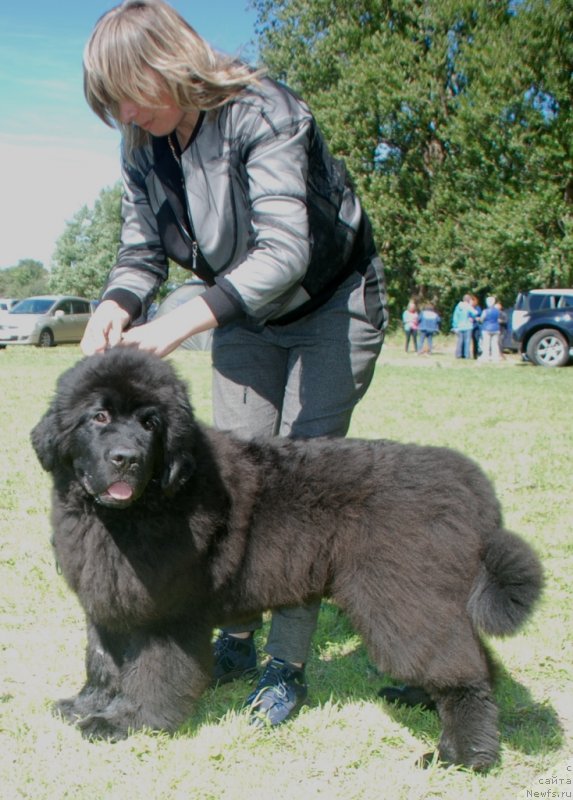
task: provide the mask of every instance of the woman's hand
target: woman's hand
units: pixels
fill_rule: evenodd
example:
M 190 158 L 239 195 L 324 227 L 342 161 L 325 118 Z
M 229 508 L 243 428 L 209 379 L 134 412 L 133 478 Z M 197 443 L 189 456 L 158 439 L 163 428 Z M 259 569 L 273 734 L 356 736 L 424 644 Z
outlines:
M 103 351 L 120 343 L 122 338 L 124 328 L 128 325 L 130 319 L 129 314 L 114 301 L 110 300 L 104 300 L 98 306 L 89 321 L 80 344 L 81 349 L 86 356 Z
M 135 347 L 155 354 L 161 357 L 166 356 L 178 347 L 188 336 L 216 327 L 217 322 L 208 305 L 198 296 L 161 317 L 143 325 L 134 327 L 124 331 L 130 320 L 128 313 L 114 301 L 108 300 L 101 303 L 90 319 L 80 346 L 85 355 L 91 355 L 118 345 Z
M 130 346 L 153 353 L 161 357 L 166 356 L 178 347 L 184 339 L 188 337 L 187 328 L 179 330 L 171 318 L 173 311 L 148 323 L 134 327 L 124 333 L 120 345 L 125 346 Z

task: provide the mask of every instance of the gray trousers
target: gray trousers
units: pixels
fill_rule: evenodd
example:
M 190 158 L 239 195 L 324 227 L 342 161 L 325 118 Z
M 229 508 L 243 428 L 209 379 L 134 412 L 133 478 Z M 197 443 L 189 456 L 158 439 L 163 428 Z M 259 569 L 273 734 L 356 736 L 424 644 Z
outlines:
M 231 324 L 215 330 L 213 340 L 213 410 L 215 428 L 229 430 L 244 438 L 280 435 L 294 438 L 341 437 L 346 435 L 354 408 L 370 384 L 383 340 L 383 333 L 372 320 L 381 318 L 379 311 L 385 301 L 383 275 L 379 275 L 378 309 L 372 304 L 372 281 L 370 276 L 367 303 L 365 299 L 365 280 L 356 272 L 341 285 L 331 299 L 318 309 L 300 320 L 284 326 L 241 324 Z M 319 603 L 297 608 L 284 608 L 274 611 L 266 651 L 273 657 L 292 662 L 306 662 L 320 607 Z M 262 624 L 260 617 L 247 624 L 225 628 L 228 633 L 257 630 Z

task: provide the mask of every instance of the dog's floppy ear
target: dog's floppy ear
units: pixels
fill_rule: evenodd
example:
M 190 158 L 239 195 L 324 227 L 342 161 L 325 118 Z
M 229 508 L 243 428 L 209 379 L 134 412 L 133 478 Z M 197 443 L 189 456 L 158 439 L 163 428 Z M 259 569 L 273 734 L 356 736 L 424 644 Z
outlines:
M 181 398 L 177 403 L 176 411 L 170 414 L 164 441 L 164 470 L 161 483 L 162 488 L 167 495 L 173 495 L 181 488 L 194 472 L 196 468 L 196 462 L 194 456 L 196 425 L 191 407 L 185 398 Z
M 48 409 L 41 419 L 32 430 L 30 436 L 32 445 L 39 460 L 43 468 L 47 471 L 52 471 L 55 466 L 57 458 L 57 432 L 58 428 L 54 403 Z

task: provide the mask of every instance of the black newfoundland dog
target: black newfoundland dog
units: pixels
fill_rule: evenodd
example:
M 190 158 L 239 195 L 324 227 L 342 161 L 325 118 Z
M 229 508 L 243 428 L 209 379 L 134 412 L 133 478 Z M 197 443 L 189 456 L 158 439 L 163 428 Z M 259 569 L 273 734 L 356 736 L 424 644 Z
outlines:
M 526 542 L 503 528 L 500 507 L 489 481 L 472 461 L 448 449 L 367 440 L 243 441 L 202 426 L 195 420 L 184 385 L 167 362 L 132 349 L 120 348 L 84 359 L 60 377 L 53 403 L 32 432 L 32 443 L 43 467 L 53 473 L 53 520 L 55 553 L 67 582 L 78 597 L 88 619 L 87 682 L 76 697 L 58 702 L 58 710 L 87 736 L 120 738 L 141 727 L 173 731 L 189 716 L 194 701 L 211 682 L 213 628 L 277 606 L 298 605 L 320 597 L 331 597 L 347 614 L 380 671 L 425 689 L 437 706 L 443 729 L 438 751 L 441 760 L 483 769 L 493 764 L 498 756 L 497 710 L 492 696 L 490 660 L 480 638 L 481 633 L 503 636 L 514 632 L 525 621 L 540 593 L 542 578 L 539 561 Z

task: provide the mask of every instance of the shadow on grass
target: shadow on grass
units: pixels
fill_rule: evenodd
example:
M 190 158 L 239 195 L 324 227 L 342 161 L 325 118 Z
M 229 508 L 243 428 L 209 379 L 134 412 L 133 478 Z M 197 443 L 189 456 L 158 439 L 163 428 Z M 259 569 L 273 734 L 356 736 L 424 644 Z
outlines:
M 499 709 L 499 731 L 502 746 L 529 756 L 541 755 L 561 749 L 565 743 L 564 733 L 557 714 L 550 704 L 536 702 L 527 688 L 512 678 L 504 669 L 500 668 L 494 692 L 494 696 Z M 385 708 L 390 717 L 395 721 L 406 726 L 413 735 L 418 736 L 423 735 L 434 738 L 437 746 L 440 731 L 438 714 L 418 707 L 413 709 L 403 708 L 385 702 Z M 381 685 L 397 685 L 395 681 L 386 680 L 381 676 Z
M 519 683 L 500 665 L 498 669 L 498 675 L 495 692 L 495 697 L 500 709 L 499 723 L 502 740 L 506 745 L 527 755 L 533 755 L 559 749 L 564 743 L 564 732 L 556 712 L 548 702 L 539 703 L 534 700 L 528 688 Z
M 363 644 L 351 627 L 345 615 L 335 606 L 327 602 L 322 607 L 318 628 L 313 641 L 313 654 L 307 669 L 310 706 L 320 706 L 332 701 L 339 703 L 362 701 L 380 703 L 390 719 L 407 728 L 414 737 L 423 739 L 437 748 L 441 728 L 437 713 L 419 708 L 408 708 L 386 703 L 377 697 L 378 691 L 382 686 L 399 685 L 399 682 L 379 673 L 370 660 Z M 502 745 L 526 755 L 539 755 L 560 749 L 564 743 L 564 734 L 556 712 L 549 704 L 536 702 L 527 688 L 518 682 L 498 663 L 495 696 L 499 709 L 499 726 Z M 208 690 L 199 702 L 195 714 L 180 731 L 185 734 L 204 724 L 214 724 L 230 712 L 240 713 L 244 706 L 244 702 L 254 683 L 241 680 Z M 267 623 L 257 637 L 261 660 L 265 659 L 264 648 L 268 627 Z

